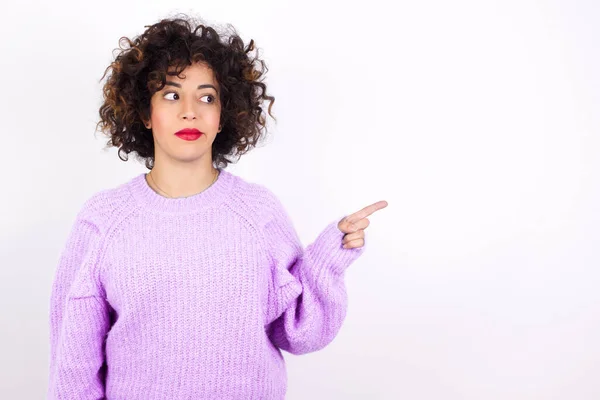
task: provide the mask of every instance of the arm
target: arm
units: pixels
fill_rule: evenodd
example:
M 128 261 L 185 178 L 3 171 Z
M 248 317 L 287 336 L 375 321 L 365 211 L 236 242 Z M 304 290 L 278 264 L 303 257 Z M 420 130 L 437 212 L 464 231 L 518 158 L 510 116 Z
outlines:
M 50 298 L 50 369 L 49 374 L 48 399 L 71 399 L 75 400 L 104 399 L 104 383 L 102 367 L 104 362 L 104 339 L 109 327 L 108 309 L 102 288 L 96 277 L 96 272 L 101 256 L 101 235 L 98 227 L 84 207 L 77 217 L 61 255 L 56 270 Z
M 272 277 L 267 313 L 267 331 L 270 339 L 276 346 L 293 354 L 302 354 L 320 350 L 332 341 L 337 334 L 346 315 L 347 297 L 344 279 L 344 273 L 347 267 L 364 252 L 365 247 L 348 249 L 342 247 L 343 232 L 338 229 L 336 221 L 329 224 L 319 235 L 316 240 L 304 249 L 289 217 L 279 202 L 276 201 L 274 216 L 265 226 L 264 230 L 269 249 Z

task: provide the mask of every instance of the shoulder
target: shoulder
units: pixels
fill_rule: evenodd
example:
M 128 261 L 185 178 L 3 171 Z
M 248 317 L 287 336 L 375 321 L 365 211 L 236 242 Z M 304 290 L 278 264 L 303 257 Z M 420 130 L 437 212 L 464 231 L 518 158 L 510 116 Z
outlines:
M 232 203 L 238 209 L 243 210 L 254 219 L 258 221 L 262 225 L 274 218 L 286 213 L 284 205 L 274 190 L 265 184 L 253 181 L 234 175 L 236 181 L 232 191 Z
M 94 192 L 85 199 L 77 214 L 76 219 L 77 222 L 93 226 L 99 233 L 105 233 L 121 219 L 126 213 L 131 204 L 131 200 L 130 195 L 126 188 L 127 183 L 123 183 L 116 186 L 99 190 Z
M 294 226 L 292 219 L 276 191 L 265 184 L 246 180 L 237 176 L 232 195 L 232 210 L 256 228 L 257 233 L 262 237 L 270 250 L 280 252 L 284 250 L 288 254 L 302 250 L 302 244 Z

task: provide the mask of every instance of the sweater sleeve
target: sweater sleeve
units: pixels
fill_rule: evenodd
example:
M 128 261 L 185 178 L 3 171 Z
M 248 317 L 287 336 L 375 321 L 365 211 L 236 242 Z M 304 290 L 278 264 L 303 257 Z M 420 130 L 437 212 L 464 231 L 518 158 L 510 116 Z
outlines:
M 341 246 L 344 233 L 337 228 L 338 220 L 330 222 L 314 241 L 304 249 L 289 216 L 279 201 L 275 199 L 274 216 L 265 226 L 265 235 L 268 242 L 272 277 L 267 310 L 267 330 L 270 340 L 279 348 L 293 354 L 304 354 L 322 349 L 332 341 L 340 329 L 346 314 L 347 298 L 344 276 L 345 269 L 364 252 L 365 247 L 346 249 Z
M 101 258 L 101 237 L 99 228 L 90 212 L 84 207 L 78 215 L 60 256 L 50 296 L 50 360 L 49 383 L 47 394 L 48 399 L 71 399 L 75 400 L 103 399 L 105 395 L 104 380 L 104 341 L 109 325 L 108 307 L 97 274 L 98 263 Z

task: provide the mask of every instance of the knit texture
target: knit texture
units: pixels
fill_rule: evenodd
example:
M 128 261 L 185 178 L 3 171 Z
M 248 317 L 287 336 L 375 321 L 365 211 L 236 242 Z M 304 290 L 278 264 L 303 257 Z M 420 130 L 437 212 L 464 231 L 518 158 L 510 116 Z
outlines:
M 97 192 L 88 199 L 78 213 L 56 268 L 50 301 L 50 361 L 48 399 L 170 400 L 185 399 L 284 399 L 287 387 L 286 370 L 282 350 L 296 355 L 317 351 L 330 343 L 339 331 L 346 314 L 347 300 L 343 272 L 366 248 L 343 249 L 343 233 L 337 227 L 338 219 L 329 223 L 313 242 L 304 248 L 285 209 L 274 193 L 261 184 L 249 182 L 223 169 L 215 183 L 202 192 L 186 198 L 166 198 L 156 193 L 147 183 L 143 173 L 116 187 Z

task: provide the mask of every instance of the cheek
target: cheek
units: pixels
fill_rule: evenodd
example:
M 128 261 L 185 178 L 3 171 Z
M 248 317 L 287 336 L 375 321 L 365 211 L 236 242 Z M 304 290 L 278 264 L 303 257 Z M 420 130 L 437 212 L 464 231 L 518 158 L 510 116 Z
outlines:
M 172 124 L 169 117 L 166 113 L 157 112 L 152 115 L 152 122 L 153 130 L 159 134 L 167 130 L 169 130 Z
M 218 126 L 220 122 L 220 110 L 218 107 L 215 107 L 206 115 L 206 119 L 209 124 L 216 129 Z

